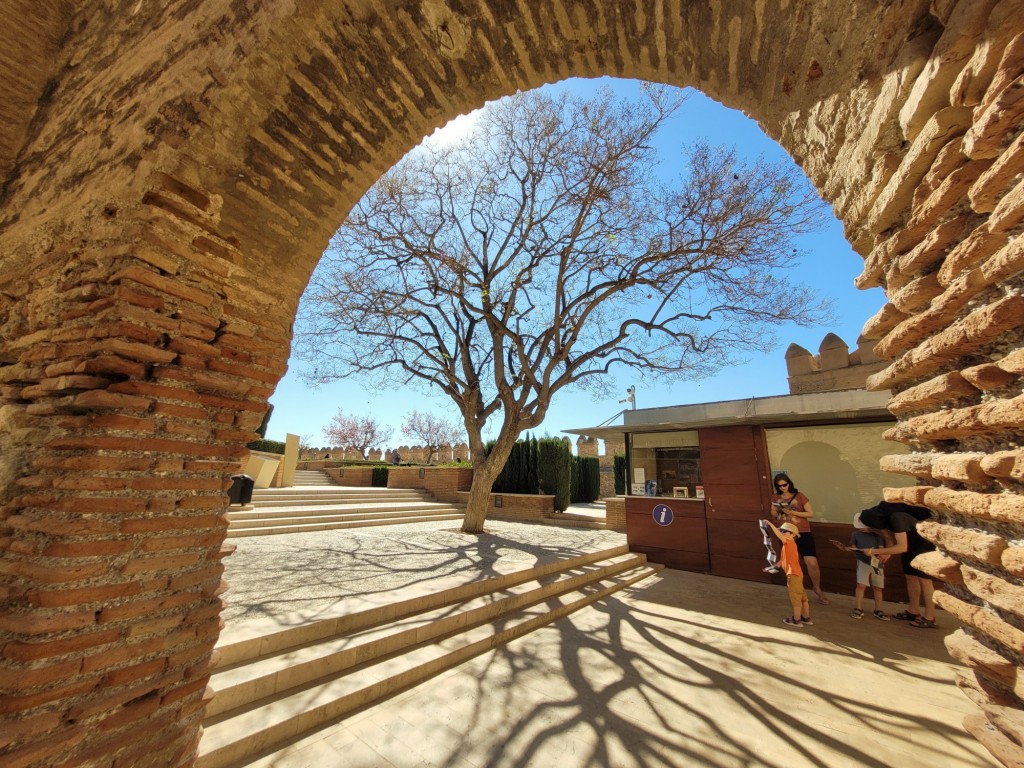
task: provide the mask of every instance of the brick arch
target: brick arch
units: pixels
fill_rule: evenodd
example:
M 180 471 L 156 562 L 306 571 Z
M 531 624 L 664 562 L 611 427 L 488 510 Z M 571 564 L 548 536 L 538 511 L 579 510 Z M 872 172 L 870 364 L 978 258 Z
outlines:
M 7 765 L 188 765 L 194 757 L 211 654 L 219 626 L 226 486 L 286 364 L 296 302 L 330 233 L 364 190 L 425 133 L 482 101 L 570 76 L 618 75 L 692 86 L 750 115 L 797 160 L 840 218 L 866 265 L 860 285 L 885 285 L 889 302 L 864 328 L 891 364 L 873 383 L 895 391 L 893 438 L 913 444 L 915 453 L 886 460 L 887 468 L 919 477 L 920 486 L 886 495 L 930 505 L 941 514 L 929 531 L 944 552 L 931 563 L 954 583 L 942 604 L 968 625 L 948 646 L 974 669 L 962 686 L 985 710 L 968 727 L 1004 762 L 1018 757 L 1016 675 L 1024 649 L 1024 566 L 1021 432 L 1021 218 L 1021 3 L 938 0 L 851 7 L 847 0 L 753 0 L 735 5 L 638 0 L 632 4 L 563 0 L 533 11 L 529 3 L 358 2 L 193 0 L 165 4 L 110 0 L 76 12 L 70 3 L 8 1 L 0 55 L 16 55 L 14 41 L 44 35 L 54 55 L 23 76 L 0 124 L 18 126 L 18 147 L 4 148 L 0 222 L 0 539 L 1 545 L 0 715 L 13 723 L 0 752 Z

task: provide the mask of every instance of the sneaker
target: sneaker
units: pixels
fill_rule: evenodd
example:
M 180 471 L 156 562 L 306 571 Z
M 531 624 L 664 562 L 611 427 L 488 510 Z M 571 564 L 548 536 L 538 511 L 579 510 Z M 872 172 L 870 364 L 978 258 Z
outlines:
M 769 566 L 762 569 L 764 573 L 774 574 L 780 572 L 780 568 L 773 566 Z
M 813 626 L 813 623 L 810 617 L 802 617 L 801 621 L 803 625 L 808 626 Z
M 787 617 L 782 621 L 788 625 L 798 627 L 803 627 L 803 622 L 796 620 L 791 617 Z
M 850 616 L 855 619 L 861 619 L 864 615 L 864 611 L 860 609 L 855 609 L 851 612 Z
M 884 621 L 890 621 L 890 616 L 882 611 L 880 610 L 873 611 L 873 616 L 878 619 Z

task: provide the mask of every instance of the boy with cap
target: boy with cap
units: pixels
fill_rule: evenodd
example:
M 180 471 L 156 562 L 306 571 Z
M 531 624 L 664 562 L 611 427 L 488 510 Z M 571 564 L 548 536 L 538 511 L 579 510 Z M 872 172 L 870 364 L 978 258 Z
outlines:
M 881 533 L 869 527 L 861 518 L 861 514 L 857 513 L 853 520 L 854 530 L 848 547 L 833 539 L 833 544 L 845 551 L 854 552 L 857 560 L 856 582 L 855 591 L 856 607 L 851 613 L 852 618 L 859 619 L 864 616 L 863 601 L 866 590 L 870 585 L 873 592 L 874 607 L 873 616 L 882 621 L 889 621 L 891 617 L 882 610 L 884 583 L 884 564 L 888 556 L 877 557 L 866 554 L 865 550 L 884 547 L 885 541 Z
M 800 563 L 796 540 L 801 535 L 797 526 L 793 523 L 787 522 L 778 527 L 766 520 L 765 522 L 779 539 L 781 543 L 781 556 L 778 564 L 787 575 L 787 588 L 792 609 L 793 615 L 784 619 L 784 623 L 790 626 L 801 627 L 812 624 L 810 617 L 809 602 L 803 584 L 803 573 Z

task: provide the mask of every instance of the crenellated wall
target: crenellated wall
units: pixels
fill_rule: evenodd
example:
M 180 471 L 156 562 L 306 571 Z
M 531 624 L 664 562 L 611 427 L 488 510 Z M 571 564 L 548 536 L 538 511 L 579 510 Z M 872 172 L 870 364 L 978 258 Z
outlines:
M 980 707 L 966 725 L 1005 765 L 1023 761 L 1024 567 L 1024 343 L 1024 238 L 1024 0 L 908 0 L 882 3 L 829 0 L 738 0 L 731 2 L 556 0 L 544 4 L 429 0 L 246 0 L 96 0 L 90 3 L 0 1 L 0 61 L 9 62 L 0 108 L 0 550 L 0 761 L 5 766 L 186 766 L 194 762 L 225 586 L 221 581 L 228 488 L 287 363 L 297 301 L 327 241 L 352 205 L 381 174 L 436 126 L 491 99 L 572 76 L 634 77 L 693 87 L 749 115 L 796 160 L 836 213 L 865 265 L 859 286 L 883 285 L 888 299 L 861 334 L 884 364 L 869 386 L 893 392 L 893 438 L 913 451 L 884 460 L 887 469 L 917 478 L 917 487 L 887 491 L 887 497 L 927 504 L 939 513 L 927 533 L 941 548 L 927 565 L 953 585 L 939 600 L 966 625 L 947 645 L 968 666 L 959 683 Z
M 799 394 L 850 389 L 861 389 L 865 387 L 869 376 L 885 368 L 885 363 L 874 354 L 874 343 L 862 338 L 858 340 L 858 347 L 851 353 L 846 342 L 832 332 L 823 338 L 816 355 L 796 344 L 790 344 L 785 354 L 790 394 Z

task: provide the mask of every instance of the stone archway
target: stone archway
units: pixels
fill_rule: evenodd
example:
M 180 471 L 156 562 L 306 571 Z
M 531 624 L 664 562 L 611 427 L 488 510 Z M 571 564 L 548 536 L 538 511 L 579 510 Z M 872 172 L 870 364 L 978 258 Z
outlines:
M 426 132 L 488 99 L 570 76 L 618 75 L 692 86 L 750 115 L 796 159 L 845 224 L 847 236 L 866 260 L 861 285 L 885 285 L 889 302 L 864 328 L 891 364 L 873 383 L 894 390 L 895 438 L 912 444 L 914 453 L 888 459 L 887 468 L 917 477 L 921 484 L 886 496 L 926 504 L 940 512 L 929 533 L 942 547 L 930 565 L 953 584 L 942 605 L 967 624 L 947 645 L 974 669 L 961 685 L 982 707 L 967 727 L 1005 762 L 1022 759 L 1017 673 L 1024 650 L 1024 456 L 1018 443 L 1023 424 L 1022 278 L 1024 5 L 1020 0 L 942 0 L 852 4 L 837 0 L 756 0 L 727 4 L 653 0 L 558 0 L 543 7 L 513 2 L 189 0 L 167 3 L 2 0 L 0 54 L 16 76 L 1 86 L 0 409 L 0 574 L 0 715 L 7 721 L 0 750 L 6 765 L 188 765 L 196 752 L 209 663 L 218 631 L 227 484 L 285 366 L 297 300 L 331 232 L 361 193 Z

